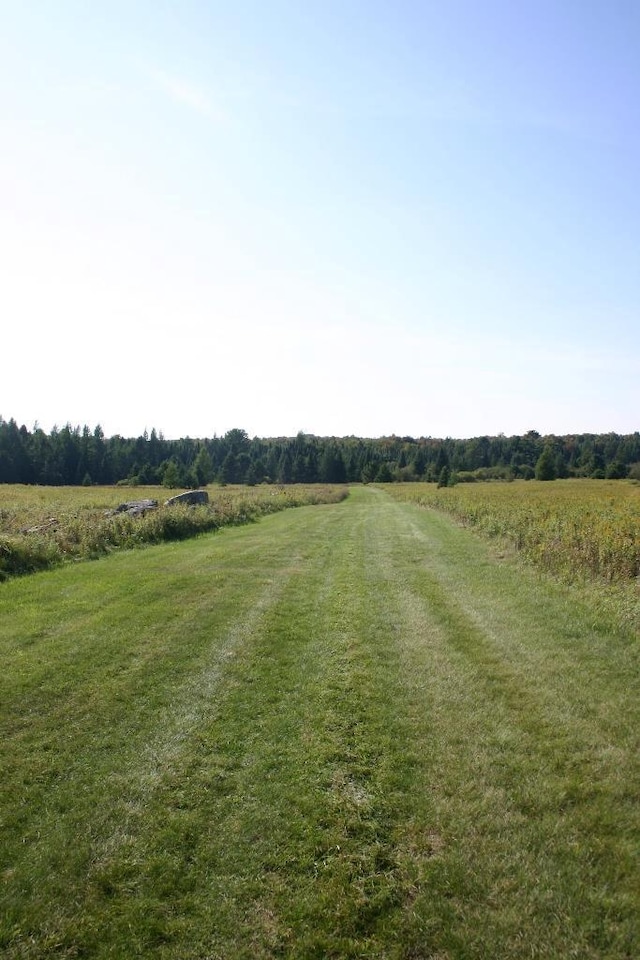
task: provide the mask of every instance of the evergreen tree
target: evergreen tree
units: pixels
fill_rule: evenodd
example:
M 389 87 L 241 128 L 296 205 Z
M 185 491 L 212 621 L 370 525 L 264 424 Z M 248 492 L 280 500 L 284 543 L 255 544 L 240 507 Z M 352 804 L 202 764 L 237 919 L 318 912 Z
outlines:
M 367 483 L 374 482 L 377 474 L 377 465 L 372 461 L 367 461 L 362 468 L 361 473 L 361 482 L 366 484 Z
M 547 445 L 543 450 L 538 459 L 535 466 L 535 479 L 542 481 L 548 481 L 556 478 L 556 458 L 553 449 Z
M 179 467 L 175 460 L 169 460 L 166 464 L 164 469 L 162 482 L 165 487 L 172 489 L 182 486 L 182 479 Z
M 276 479 L 278 483 L 285 484 L 290 484 L 293 480 L 293 459 L 291 449 L 287 446 L 282 449 L 276 473 Z
M 320 476 L 320 481 L 327 483 L 342 483 L 346 482 L 346 470 L 343 457 L 338 447 L 333 443 L 327 445 L 322 455 L 319 466 Z
M 383 461 L 380 465 L 375 476 L 375 482 L 380 483 L 387 483 L 393 481 L 393 477 L 391 470 L 387 461 Z
M 237 476 L 237 457 L 233 451 L 229 451 L 222 464 L 219 473 L 219 478 L 221 482 L 225 484 L 230 483 L 235 483 Z
M 192 470 L 197 486 L 205 486 L 213 481 L 214 475 L 214 470 L 212 461 L 206 447 L 202 446 L 199 451 L 192 466 Z

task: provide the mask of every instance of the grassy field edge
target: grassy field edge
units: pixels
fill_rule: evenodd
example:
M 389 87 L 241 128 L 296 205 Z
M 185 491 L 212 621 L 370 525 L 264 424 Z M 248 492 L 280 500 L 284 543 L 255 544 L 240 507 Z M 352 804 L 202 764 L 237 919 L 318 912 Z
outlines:
M 65 562 L 98 558 L 119 549 L 129 549 L 150 544 L 183 540 L 226 527 L 249 523 L 280 510 L 306 505 L 337 502 L 348 496 L 348 488 L 343 485 L 300 484 L 287 486 L 235 487 L 210 487 L 210 503 L 201 506 L 183 505 L 160 506 L 136 516 L 114 512 L 113 507 L 122 502 L 122 488 L 58 488 L 0 487 L 3 497 L 0 512 L 0 581 L 50 568 Z M 159 491 L 153 488 L 136 488 L 136 498 L 157 498 Z

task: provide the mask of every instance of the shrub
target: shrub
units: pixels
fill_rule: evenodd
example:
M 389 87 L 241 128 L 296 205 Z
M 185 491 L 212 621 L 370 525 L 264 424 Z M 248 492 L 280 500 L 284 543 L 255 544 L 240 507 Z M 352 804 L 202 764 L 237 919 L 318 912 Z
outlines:
M 40 507 L 27 509 L 20 514 L 7 510 L 0 515 L 3 530 L 0 534 L 0 579 L 44 569 L 69 559 L 95 559 L 115 549 L 137 547 L 145 544 L 184 539 L 228 525 L 249 523 L 264 515 L 295 506 L 337 502 L 348 495 L 347 487 L 324 485 L 296 485 L 289 487 L 276 489 L 270 487 L 221 490 L 207 506 L 175 505 L 169 509 L 160 508 L 139 516 L 120 513 L 105 512 L 105 507 L 116 505 L 105 498 L 105 488 L 91 487 L 97 502 L 87 501 L 86 494 L 80 495 L 81 488 L 65 488 L 66 510 L 62 511 L 47 488 L 34 488 L 29 496 Z M 43 515 L 50 518 L 55 512 L 57 516 L 55 522 L 43 521 Z M 77 509 L 72 512 L 69 505 L 76 505 Z
M 626 465 L 619 461 L 614 461 L 608 465 L 605 475 L 607 479 L 625 479 L 628 474 L 628 469 Z

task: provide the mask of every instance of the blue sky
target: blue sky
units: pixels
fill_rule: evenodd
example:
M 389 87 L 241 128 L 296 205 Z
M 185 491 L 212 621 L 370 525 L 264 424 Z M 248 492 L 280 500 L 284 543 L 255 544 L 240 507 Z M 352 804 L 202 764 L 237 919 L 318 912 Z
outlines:
M 101 424 L 107 434 L 137 435 L 154 426 L 169 437 L 213 435 L 239 425 L 253 435 L 413 435 L 466 437 L 502 433 L 634 432 L 640 427 L 640 0 L 394 0 L 272 0 L 227 2 L 0 0 L 0 350 L 0 415 L 31 425 Z

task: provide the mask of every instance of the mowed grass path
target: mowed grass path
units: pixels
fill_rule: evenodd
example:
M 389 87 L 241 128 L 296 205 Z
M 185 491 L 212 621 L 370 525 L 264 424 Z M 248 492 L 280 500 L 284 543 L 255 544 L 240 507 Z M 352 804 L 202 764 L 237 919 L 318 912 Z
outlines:
M 8 958 L 192 958 L 631 958 L 640 955 L 640 871 L 638 638 L 611 627 L 569 592 L 512 563 L 443 516 L 396 503 L 381 490 L 358 488 L 341 504 L 297 509 L 200 539 L 127 553 L 3 584 L 0 591 L 1 841 L 2 954 Z

